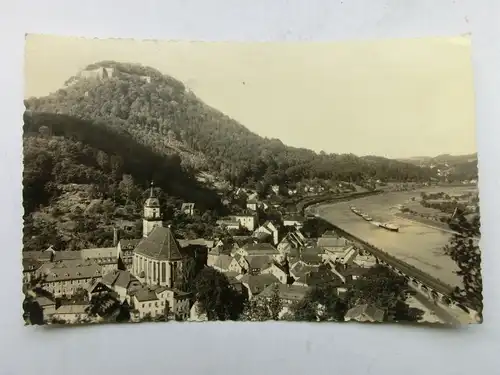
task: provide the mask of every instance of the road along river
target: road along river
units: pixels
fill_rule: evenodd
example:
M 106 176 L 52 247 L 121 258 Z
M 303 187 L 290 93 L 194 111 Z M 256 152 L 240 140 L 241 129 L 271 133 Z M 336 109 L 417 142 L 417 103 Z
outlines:
M 451 188 L 437 187 L 423 190 L 408 192 L 393 192 L 380 194 L 345 202 L 315 205 L 311 207 L 309 211 L 328 221 L 348 233 L 415 267 L 452 287 L 462 286 L 461 278 L 455 274 L 458 269 L 455 263 L 443 251 L 443 247 L 448 243 L 453 233 L 443 230 L 394 216 L 397 211 L 393 206 L 403 204 L 413 197 L 419 196 L 421 191 L 430 192 L 444 191 L 453 193 L 469 191 L 472 189 L 459 187 Z M 356 215 L 349 209 L 352 205 L 371 216 L 375 222 L 390 222 L 400 227 L 399 232 L 392 232 L 376 226 Z

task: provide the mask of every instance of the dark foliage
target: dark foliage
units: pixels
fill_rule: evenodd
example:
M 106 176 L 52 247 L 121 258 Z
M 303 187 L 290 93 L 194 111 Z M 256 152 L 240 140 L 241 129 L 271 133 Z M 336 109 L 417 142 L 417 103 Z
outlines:
M 24 313 L 23 315 L 25 320 L 28 324 L 35 325 L 41 325 L 45 324 L 44 322 L 43 309 L 36 300 L 31 297 L 26 297 L 23 303 L 23 307 Z
M 200 304 L 202 312 L 207 314 L 208 320 L 237 320 L 243 311 L 245 300 L 243 295 L 231 287 L 230 283 L 225 275 L 212 268 L 206 267 L 197 275 L 194 284 L 195 293 L 196 299 Z
M 361 277 L 353 282 L 348 289 L 347 300 L 350 307 L 365 304 L 372 305 L 385 311 L 387 320 L 396 321 L 417 321 L 421 316 L 421 312 L 411 308 L 405 302 L 407 297 L 410 292 L 407 279 L 403 276 L 398 275 L 388 268 L 380 265 L 371 268 Z
M 459 268 L 458 275 L 462 277 L 464 288 L 457 291 L 457 298 L 471 307 L 481 314 L 483 307 L 481 265 L 481 252 L 479 247 L 480 227 L 480 220 L 479 215 L 474 216 L 471 220 L 467 220 L 462 211 L 458 212 L 455 217 L 449 224 L 450 228 L 458 233 L 450 239 L 450 243 L 445 247 L 445 251 L 457 264 Z
M 294 321 L 344 321 L 344 316 L 347 310 L 346 302 L 337 295 L 337 287 L 328 283 L 316 286 L 311 289 L 303 300 L 293 305 L 292 304 L 291 312 Z

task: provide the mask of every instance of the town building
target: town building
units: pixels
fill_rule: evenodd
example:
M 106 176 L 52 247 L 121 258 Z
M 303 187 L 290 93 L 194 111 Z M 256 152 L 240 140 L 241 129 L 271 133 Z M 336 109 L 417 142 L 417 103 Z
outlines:
M 277 248 L 279 252 L 284 254 L 288 254 L 294 249 L 298 249 L 306 246 L 306 239 L 299 230 L 295 230 L 290 232 L 285 235 L 278 245 Z
M 290 306 L 294 303 L 300 302 L 306 297 L 308 292 L 311 288 L 304 286 L 275 283 L 268 286 L 259 294 L 258 298 L 261 299 L 271 300 L 275 292 L 277 291 L 280 301 L 282 305 L 282 309 L 279 314 L 279 317 L 281 317 L 290 311 Z
M 248 298 L 251 299 L 260 294 L 264 289 L 273 284 L 279 282 L 276 277 L 271 274 L 261 274 L 257 275 L 245 274 L 240 276 L 239 280 L 244 287 L 245 287 L 248 294 Z
M 140 239 L 120 239 L 117 244 L 118 255 L 126 270 L 131 271 L 132 267 L 134 250 L 140 241 Z
M 64 322 L 64 324 L 70 324 L 81 323 L 86 322 L 89 318 L 88 310 L 90 305 L 86 304 L 66 304 L 59 307 L 52 316 L 52 319 L 60 322 Z
M 254 237 L 259 238 L 259 235 L 265 234 L 270 236 L 274 245 L 277 245 L 279 241 L 279 232 L 278 228 L 274 223 L 270 221 L 266 221 L 264 224 L 257 228 L 254 232 Z M 260 241 L 263 242 L 265 241 Z
M 181 212 L 186 215 L 191 216 L 193 216 L 195 212 L 194 210 L 195 208 L 195 204 L 193 203 L 183 203 L 181 206 Z
M 85 290 L 98 279 L 102 276 L 102 267 L 94 262 L 90 261 L 79 261 L 64 261 L 43 265 L 44 270 L 40 270 L 41 284 L 42 288 L 52 294 L 55 298 L 62 297 L 70 298 L 79 290 Z
M 266 268 L 261 271 L 262 274 L 270 274 L 274 276 L 279 282 L 283 284 L 287 284 L 289 280 L 289 278 L 288 274 L 283 267 L 279 265 L 275 262 L 273 262 L 270 266 Z
M 180 251 L 180 246 L 170 228 L 166 228 L 161 226 L 156 226 L 146 237 L 141 240 L 135 249 L 132 270 L 132 274 L 140 280 L 142 284 L 167 286 L 172 289 L 184 262 L 185 258 Z
M 210 261 L 207 262 L 207 265 L 221 272 L 225 272 L 229 271 L 229 267 L 234 258 L 229 255 L 225 254 L 220 254 L 219 256 L 210 258 Z
M 114 247 L 107 248 L 97 248 L 83 249 L 79 251 L 83 260 L 93 260 L 102 267 L 102 273 L 105 274 L 113 271 L 118 269 L 118 260 L 119 256 L 118 252 L 118 248 Z
M 134 291 L 139 290 L 142 286 L 139 280 L 128 271 L 124 270 L 115 270 L 115 271 L 105 274 L 99 282 L 106 286 L 117 294 L 119 300 L 122 304 L 126 300 L 130 305 L 130 296 Z
M 268 243 L 247 243 L 235 252 L 243 256 L 262 255 L 275 256 L 279 255 L 279 251 L 272 245 Z
M 161 286 L 147 286 L 135 291 L 132 296 L 132 306 L 135 319 L 140 320 L 149 317 L 153 319 L 163 317 L 170 319 L 180 320 L 184 320 L 188 319 L 190 311 L 189 294 L 174 289 Z
M 323 248 L 328 251 L 338 252 L 342 252 L 343 253 L 346 249 L 346 248 L 350 246 L 350 242 L 344 238 L 328 237 L 320 237 L 317 242 L 317 246 Z
M 240 229 L 240 225 L 241 226 L 239 221 L 233 218 L 224 218 L 216 221 L 216 223 L 219 227 L 224 228 L 228 230 L 236 230 Z
M 245 269 L 243 265 L 243 257 L 239 254 L 235 254 L 231 262 L 228 267 L 228 272 L 233 272 L 238 274 L 242 274 L 243 273 Z
M 257 216 L 254 212 L 253 214 L 245 214 L 233 215 L 232 218 L 235 221 L 239 222 L 240 226 L 252 232 L 255 230 L 257 222 Z
M 56 311 L 56 303 L 52 300 L 44 296 L 39 296 L 35 298 L 35 302 L 42 308 L 43 314 L 43 320 L 46 322 L 50 321 L 53 315 Z
M 27 284 L 31 282 L 35 277 L 36 271 L 40 268 L 43 263 L 38 260 L 31 258 L 27 258 L 22 260 L 23 270 L 23 284 Z
M 257 200 L 253 199 L 251 199 L 247 201 L 246 205 L 247 209 L 254 211 L 256 211 L 258 207 L 258 203 Z
M 380 323 L 384 321 L 385 313 L 384 311 L 374 306 L 366 304 L 356 306 L 347 311 L 344 318 L 346 322 L 352 320 L 360 322 L 375 322 Z
M 249 256 L 243 256 L 243 260 L 242 265 L 245 272 L 252 275 L 257 275 L 261 273 L 266 269 L 272 266 L 273 260 L 271 256 L 265 255 L 251 255 Z
M 304 217 L 303 217 L 299 215 L 289 215 L 291 216 L 286 216 L 283 218 L 283 222 L 284 226 L 289 226 L 294 227 L 297 229 L 301 229 L 303 226 L 305 220 Z

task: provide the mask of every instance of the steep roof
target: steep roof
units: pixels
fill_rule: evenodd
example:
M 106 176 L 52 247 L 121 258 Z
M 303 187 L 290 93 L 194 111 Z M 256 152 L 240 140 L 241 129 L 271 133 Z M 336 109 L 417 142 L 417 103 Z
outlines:
M 255 275 L 245 274 L 240 278 L 240 282 L 248 287 L 253 295 L 257 294 L 263 291 L 267 287 L 279 281 L 276 277 L 271 274 L 265 274 Z
M 228 269 L 229 266 L 233 259 L 234 258 L 230 256 L 225 254 L 222 254 L 218 256 L 214 263 L 214 267 L 215 266 L 222 269 Z
M 301 223 L 300 222 L 305 222 L 305 218 L 303 216 L 299 215 L 288 215 L 283 218 L 283 221 L 292 221 Z
M 273 261 L 271 257 L 266 255 L 256 255 L 254 256 L 246 256 L 245 259 L 248 263 L 250 268 L 253 269 L 258 269 L 263 270 L 268 268 L 272 266 Z
M 142 239 L 135 249 L 135 253 L 159 260 L 181 260 L 183 257 L 180 252 L 180 246 L 170 228 L 160 227 L 156 227 L 146 238 Z
M 290 269 L 290 273 L 294 278 L 299 279 L 304 277 L 309 273 L 313 271 L 318 268 L 313 266 L 305 264 L 301 262 L 296 262 L 298 263 L 293 264 L 291 268 Z
M 339 237 L 337 233 L 332 230 L 328 230 L 330 231 L 325 231 L 322 236 L 322 237 L 327 238 L 337 238 Z
M 121 270 L 115 270 L 110 272 L 103 276 L 102 281 L 103 284 L 111 286 L 119 286 L 128 289 L 131 283 L 135 283 L 138 284 L 139 282 L 129 271 Z
M 271 253 L 276 253 L 278 252 L 276 248 L 272 245 L 268 243 L 248 243 L 243 246 L 244 251 L 245 250 L 251 252 L 256 251 L 254 252 Z
M 309 272 L 299 279 L 298 281 L 305 284 L 309 286 L 315 286 L 324 284 L 337 283 L 341 286 L 342 282 L 334 273 L 330 271 L 329 267 L 325 266 L 321 266 Z
M 62 305 L 56 310 L 56 314 L 86 314 L 87 310 L 89 306 L 88 304 L 71 304 L 67 305 Z
M 134 295 L 139 302 L 154 301 L 159 299 L 155 291 L 147 287 L 144 287 L 144 288 L 137 290 Z
M 345 238 L 325 237 L 319 237 L 317 245 L 320 247 L 345 247 L 349 245 L 349 243 Z
M 46 306 L 50 306 L 55 305 L 55 302 L 44 296 L 38 296 L 35 300 L 39 305 L 39 306 L 43 307 Z
M 101 277 L 102 273 L 101 270 L 103 269 L 98 265 L 93 263 L 93 265 L 74 267 L 70 267 L 52 268 L 46 277 L 45 282 L 52 282 L 72 280 L 79 279 L 86 279 L 96 277 Z
M 118 254 L 117 249 L 116 247 L 109 247 L 107 248 L 94 248 L 84 249 L 80 250 L 81 255 L 82 259 L 89 259 L 110 258 L 108 259 L 118 258 Z

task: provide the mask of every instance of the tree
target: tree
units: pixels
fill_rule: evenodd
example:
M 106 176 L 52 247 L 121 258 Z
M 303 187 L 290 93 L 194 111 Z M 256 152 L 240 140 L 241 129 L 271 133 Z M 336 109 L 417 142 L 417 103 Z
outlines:
M 207 315 L 208 320 L 237 320 L 242 312 L 244 301 L 243 295 L 231 287 L 226 276 L 213 268 L 205 267 L 197 276 L 194 285 L 196 302 L 199 302 L 200 310 Z
M 119 184 L 119 188 L 125 201 L 126 205 L 131 197 L 131 194 L 134 187 L 134 181 L 132 176 L 124 174 L 122 177 L 122 179 Z
M 181 291 L 186 292 L 192 292 L 194 289 L 196 277 L 198 272 L 197 267 L 196 261 L 194 257 L 191 256 L 186 258 L 182 268 L 180 268 L 178 272 L 178 276 L 175 281 L 175 288 Z
M 244 308 L 240 318 L 244 321 L 266 321 L 271 319 L 271 315 L 265 300 L 260 298 L 256 298 L 258 299 L 253 299 L 245 302 Z
M 290 309 L 291 311 L 291 319 L 298 321 L 343 321 L 346 310 L 346 304 L 337 294 L 337 290 L 335 286 L 327 283 L 312 288 L 303 299 L 293 304 Z
M 41 325 L 45 324 L 44 319 L 43 310 L 39 303 L 31 297 L 27 296 L 23 302 L 24 316 L 25 320 L 27 324 L 37 325 Z
M 276 320 L 280 320 L 280 314 L 282 310 L 283 306 L 279 293 L 279 285 L 274 283 L 272 293 L 269 299 L 268 298 L 258 297 L 249 301 L 245 302 L 243 311 L 241 317 L 242 320 L 251 321 L 259 321 Z
M 445 251 L 456 263 L 459 269 L 456 273 L 463 278 L 463 288 L 458 290 L 456 296 L 463 302 L 467 303 L 481 315 L 483 307 L 481 265 L 481 254 L 479 246 L 480 226 L 480 220 L 479 215 L 475 215 L 469 222 L 465 216 L 462 210 L 456 214 L 454 219 L 449 224 L 450 228 L 456 232 L 450 240 L 449 244 L 445 246 Z
M 368 272 L 352 283 L 347 292 L 347 300 L 350 308 L 358 305 L 365 304 L 372 305 L 385 311 L 387 319 L 400 321 L 405 320 L 415 321 L 420 316 L 405 303 L 409 290 L 408 283 L 406 277 L 398 275 L 388 268 L 381 265 L 376 265 L 368 270 Z
M 279 320 L 279 316 L 281 311 L 282 311 L 283 306 L 279 293 L 279 285 L 274 283 L 272 295 L 267 303 L 267 307 L 269 311 L 271 319 L 274 320 Z

